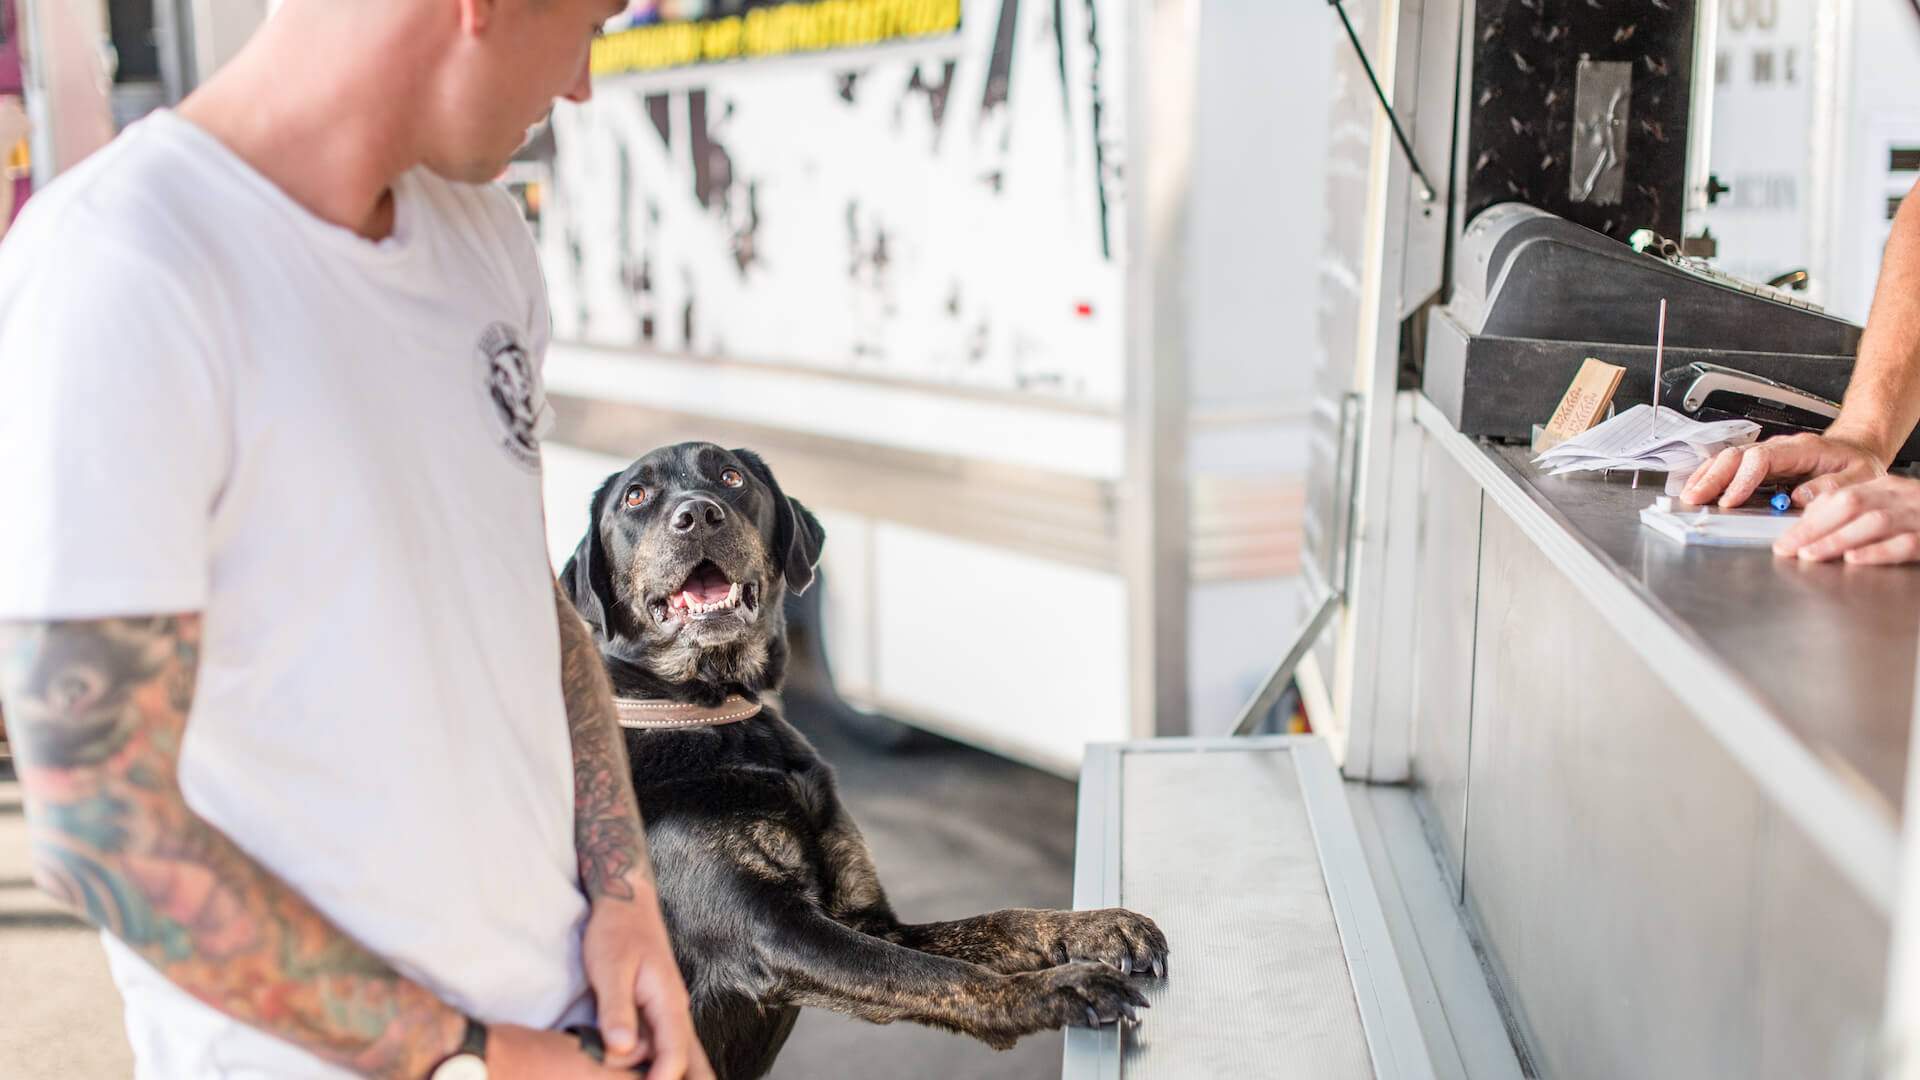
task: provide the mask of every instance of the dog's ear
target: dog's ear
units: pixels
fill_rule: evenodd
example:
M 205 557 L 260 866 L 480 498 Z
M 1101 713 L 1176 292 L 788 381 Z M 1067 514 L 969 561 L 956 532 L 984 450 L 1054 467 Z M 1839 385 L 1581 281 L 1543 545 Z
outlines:
M 788 587 L 795 595 L 802 595 L 813 582 L 825 540 L 824 529 L 813 513 L 797 500 L 785 495 L 766 463 L 755 452 L 736 448 L 731 453 L 771 490 L 776 512 L 773 556 L 779 564 Z
M 587 532 L 562 570 L 558 580 L 583 619 L 605 641 L 622 635 L 622 629 L 615 621 L 619 610 L 601 534 L 601 517 L 609 493 L 623 474 L 615 473 L 606 479 L 592 497 Z

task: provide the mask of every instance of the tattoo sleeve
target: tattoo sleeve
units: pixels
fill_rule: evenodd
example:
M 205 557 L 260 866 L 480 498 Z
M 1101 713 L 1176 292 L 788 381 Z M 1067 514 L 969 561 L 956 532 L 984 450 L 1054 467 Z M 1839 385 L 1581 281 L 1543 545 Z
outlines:
M 634 879 L 650 880 L 651 871 L 623 738 L 617 722 L 610 686 L 597 645 L 569 598 L 556 582 L 556 601 L 560 633 L 562 682 L 572 744 L 575 778 L 575 837 L 581 880 L 589 899 L 635 899 Z
M 201 623 L 197 615 L 152 618 L 0 624 L 0 697 L 25 798 L 35 881 L 46 892 L 122 940 L 188 993 L 227 1014 L 356 1071 L 377 1077 L 420 1078 L 459 1043 L 464 1021 L 458 1013 L 358 944 L 187 806 L 178 785 L 178 754 L 195 688 Z

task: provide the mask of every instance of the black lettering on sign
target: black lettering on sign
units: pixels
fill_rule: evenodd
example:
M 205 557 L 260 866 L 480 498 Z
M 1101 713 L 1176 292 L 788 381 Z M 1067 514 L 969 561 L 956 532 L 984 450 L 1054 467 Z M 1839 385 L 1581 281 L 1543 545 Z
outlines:
M 1779 0 L 1723 0 L 1721 9 L 1725 14 L 1725 22 L 1728 29 L 1737 32 L 1752 28 L 1758 30 L 1771 30 L 1777 26 L 1779 17 Z

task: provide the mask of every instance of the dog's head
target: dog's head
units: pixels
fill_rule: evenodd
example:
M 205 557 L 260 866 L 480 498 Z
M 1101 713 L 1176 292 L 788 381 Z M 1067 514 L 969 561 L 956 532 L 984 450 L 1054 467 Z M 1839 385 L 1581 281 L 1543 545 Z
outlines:
M 800 594 L 813 582 L 825 535 L 814 514 L 783 492 L 766 464 L 750 451 L 692 442 L 654 450 L 605 482 L 593 497 L 589 530 L 562 572 L 561 581 L 608 654 L 648 673 L 662 683 L 704 696 L 734 688 L 755 691 L 778 684 L 785 653 L 782 601 L 787 590 Z

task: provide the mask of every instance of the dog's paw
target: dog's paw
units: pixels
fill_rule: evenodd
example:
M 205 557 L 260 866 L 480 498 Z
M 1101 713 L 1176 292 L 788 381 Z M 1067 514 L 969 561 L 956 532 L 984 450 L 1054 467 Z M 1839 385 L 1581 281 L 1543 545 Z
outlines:
M 1113 968 L 1098 963 L 1082 962 L 1007 977 L 1014 988 L 1013 1003 L 1014 1020 L 1023 1033 L 1072 1026 L 1091 1027 L 1122 1021 L 1137 1021 L 1136 1009 L 1149 1007 L 1145 996 L 1130 984 L 1130 980 Z
M 1165 936 L 1150 918 L 1124 909 L 1068 912 L 1055 945 L 1055 958 L 1057 962 L 1090 961 L 1116 968 L 1124 974 L 1152 974 L 1159 978 L 1166 974 L 1169 949 Z

